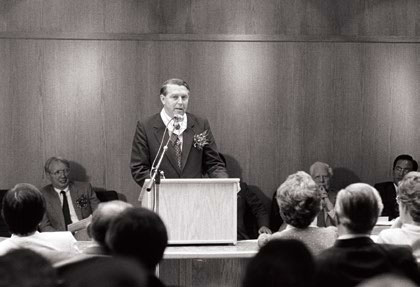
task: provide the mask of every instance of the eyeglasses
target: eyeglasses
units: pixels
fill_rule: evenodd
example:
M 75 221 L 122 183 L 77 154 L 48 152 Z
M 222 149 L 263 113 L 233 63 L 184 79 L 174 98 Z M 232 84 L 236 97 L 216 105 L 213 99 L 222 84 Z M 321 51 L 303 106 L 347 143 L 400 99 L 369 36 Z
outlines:
M 413 169 L 407 168 L 402 168 L 398 166 L 397 165 L 394 169 L 396 172 L 405 174 L 411 171 Z
M 64 170 L 59 170 L 52 172 L 50 172 L 51 175 L 56 176 L 64 175 L 67 176 L 69 174 L 70 170 L 68 169 L 62 169 Z

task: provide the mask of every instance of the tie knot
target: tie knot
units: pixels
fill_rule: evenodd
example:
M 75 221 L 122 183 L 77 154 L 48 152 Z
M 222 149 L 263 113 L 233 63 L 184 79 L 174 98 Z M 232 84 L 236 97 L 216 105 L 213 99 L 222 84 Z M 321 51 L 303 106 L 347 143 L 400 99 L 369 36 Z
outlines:
M 63 189 L 62 191 L 59 192 L 64 196 L 66 193 Z

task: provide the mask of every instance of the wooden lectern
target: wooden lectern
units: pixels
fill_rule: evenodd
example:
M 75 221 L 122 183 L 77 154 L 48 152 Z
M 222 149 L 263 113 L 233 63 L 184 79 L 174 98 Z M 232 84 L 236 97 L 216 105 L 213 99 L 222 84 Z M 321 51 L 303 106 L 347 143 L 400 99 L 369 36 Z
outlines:
M 152 209 L 153 204 L 153 200 L 156 200 L 156 211 L 160 216 L 164 222 L 168 231 L 169 244 L 232 244 L 236 245 L 237 229 L 237 193 L 239 190 L 239 179 L 225 178 L 227 179 L 162 179 L 159 188 L 156 198 L 153 198 L 153 190 L 150 192 L 145 192 L 141 202 L 142 206 Z

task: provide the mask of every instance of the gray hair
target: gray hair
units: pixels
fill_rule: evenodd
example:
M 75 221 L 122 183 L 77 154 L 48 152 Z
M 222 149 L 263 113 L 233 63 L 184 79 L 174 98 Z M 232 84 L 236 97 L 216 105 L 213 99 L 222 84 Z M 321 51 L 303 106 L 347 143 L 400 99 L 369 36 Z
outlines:
M 382 213 L 383 206 L 381 198 L 377 190 L 373 187 L 364 183 L 356 183 L 348 186 L 344 189 L 340 190 L 337 196 L 335 208 L 336 214 L 339 222 L 353 233 L 364 233 L 362 234 L 370 233 L 377 221 L 378 217 Z
M 323 162 L 318 161 L 314 163 L 310 166 L 309 172 L 310 170 L 310 175 L 313 176 L 314 174 L 314 170 L 318 167 L 322 168 L 328 171 L 328 173 L 330 176 L 330 178 L 333 174 L 333 170 L 328 164 Z
M 406 207 L 408 212 L 412 218 L 416 222 L 420 222 L 420 172 L 413 171 L 406 174 L 399 184 L 397 191 L 397 195 L 400 202 Z
M 321 199 L 319 188 L 310 175 L 302 171 L 298 171 L 298 172 L 289 176 L 283 184 L 278 188 L 276 198 L 278 203 L 281 216 L 286 223 L 298 228 L 307 228 L 320 211 Z
M 53 161 L 54 162 L 61 162 L 67 166 L 67 168 L 70 168 L 70 162 L 67 160 L 61 157 L 52 156 L 54 157 L 50 157 L 46 162 L 44 166 L 44 169 L 46 173 L 50 173 L 50 169 L 49 168 Z

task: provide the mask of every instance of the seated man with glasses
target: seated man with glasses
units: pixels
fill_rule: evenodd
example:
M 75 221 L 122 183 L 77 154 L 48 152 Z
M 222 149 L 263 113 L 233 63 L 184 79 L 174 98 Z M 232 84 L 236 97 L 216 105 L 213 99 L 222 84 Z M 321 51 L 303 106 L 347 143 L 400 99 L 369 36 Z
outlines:
M 50 180 L 51 184 L 43 187 L 41 191 L 46 201 L 46 213 L 39 227 L 41 231 L 63 231 L 68 230 L 68 225 L 89 217 L 97 207 L 100 202 L 90 184 L 85 182 L 69 181 L 70 166 L 69 161 L 63 158 L 57 157 L 51 157 L 46 162 L 44 167 L 47 178 Z

